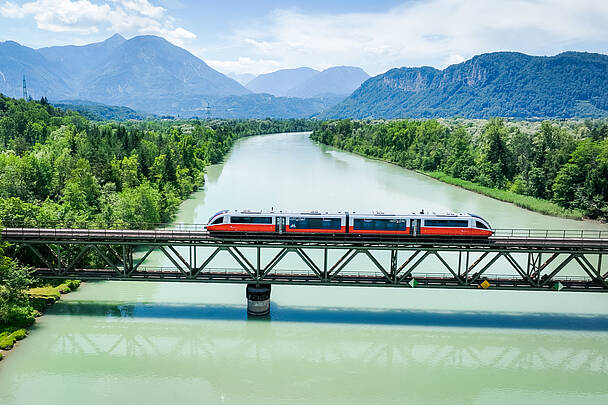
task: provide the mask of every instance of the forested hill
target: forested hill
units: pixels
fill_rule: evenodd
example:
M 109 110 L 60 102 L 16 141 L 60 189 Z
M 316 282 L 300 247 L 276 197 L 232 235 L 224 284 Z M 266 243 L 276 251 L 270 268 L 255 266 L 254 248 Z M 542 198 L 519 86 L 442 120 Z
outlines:
M 33 226 L 47 224 L 69 226 L 89 225 L 103 227 L 151 227 L 154 223 L 170 221 L 179 203 L 203 183 L 205 165 L 219 163 L 237 138 L 257 134 L 309 130 L 317 124 L 309 120 L 268 120 L 153 121 L 118 123 L 92 123 L 74 111 L 65 112 L 50 105 L 43 98 L 42 102 L 17 100 L 0 95 L 0 226 L 22 222 Z
M 559 118 L 608 116 L 608 55 L 574 52 L 566 52 L 552 57 L 540 57 L 511 52 L 497 52 L 477 56 L 465 62 L 440 70 L 429 67 L 393 69 L 368 80 L 346 100 L 321 114 L 322 118 L 395 118 L 403 117 L 422 118 L 445 117 L 489 118 L 497 116 L 523 118 Z

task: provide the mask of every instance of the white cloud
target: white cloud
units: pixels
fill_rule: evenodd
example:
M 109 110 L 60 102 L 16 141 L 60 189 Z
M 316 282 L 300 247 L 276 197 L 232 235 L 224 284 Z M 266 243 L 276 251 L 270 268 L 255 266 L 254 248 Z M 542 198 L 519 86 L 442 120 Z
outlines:
M 498 0 L 430 0 L 422 2 L 409 2 L 383 13 L 314 14 L 291 10 L 277 10 L 260 26 L 243 28 L 234 33 L 234 41 L 250 48 L 249 57 L 261 60 L 272 58 L 281 65 L 323 67 L 330 65 L 348 64 L 361 66 L 374 75 L 394 66 L 431 65 L 442 68 L 480 53 L 501 50 L 515 50 L 534 54 L 553 53 L 569 49 L 572 45 L 601 40 L 605 46 L 608 36 L 608 0 Z
M 0 15 L 9 18 L 23 18 L 31 15 L 36 22 L 37 27 L 42 30 L 54 32 L 68 32 L 80 34 L 90 34 L 102 31 L 119 32 L 126 35 L 135 34 L 150 34 L 159 35 L 179 45 L 183 45 L 183 41 L 196 38 L 195 34 L 181 27 L 175 27 L 173 19 L 169 16 L 164 8 L 150 4 L 149 0 L 111 0 L 103 4 L 97 4 L 87 0 L 34 0 L 19 5 L 9 1 L 0 4 Z

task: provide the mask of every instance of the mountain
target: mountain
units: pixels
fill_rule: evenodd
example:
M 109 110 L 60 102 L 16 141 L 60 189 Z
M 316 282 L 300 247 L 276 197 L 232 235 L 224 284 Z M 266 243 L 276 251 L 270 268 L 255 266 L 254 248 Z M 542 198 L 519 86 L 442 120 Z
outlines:
M 344 66 L 338 66 L 329 68 L 311 77 L 299 85 L 295 85 L 289 90 L 288 95 L 294 97 L 300 97 L 304 98 L 317 97 L 327 94 L 342 95 L 346 96 L 350 94 L 355 90 L 366 80 L 370 77 L 365 71 L 358 67 Z
M 37 50 L 41 55 L 58 66 L 64 75 L 72 80 L 78 88 L 82 85 L 81 81 L 105 64 L 115 50 L 127 41 L 121 34 L 116 34 L 104 41 L 81 46 L 70 45 L 41 48 Z
M 233 72 L 231 72 L 226 74 L 226 76 L 230 77 L 231 79 L 235 80 L 241 84 L 241 85 L 245 86 L 256 77 L 254 74 L 245 73 L 241 74 Z
M 71 93 L 71 89 L 64 80 L 62 74 L 58 73 L 61 69 L 54 63 L 46 59 L 39 53 L 31 48 L 23 46 L 13 41 L 7 41 L 5 42 L 0 42 L 0 93 L 4 94 L 8 96 L 18 98 L 22 96 L 22 86 L 23 76 L 25 75 L 29 94 L 33 98 L 40 98 L 46 95 L 52 94 L 57 97 L 66 97 Z
M 524 118 L 565 118 L 587 116 L 608 116 L 608 55 L 576 52 L 567 52 L 548 57 L 531 56 L 513 52 L 498 52 L 479 55 L 462 63 L 439 70 L 429 67 L 393 69 L 368 80 L 347 99 L 320 115 L 321 118 L 397 118 L 402 117 L 423 118 L 460 116 L 471 118 L 486 118 L 497 116 Z
M 220 97 L 249 94 L 251 92 L 235 81 L 208 66 L 205 62 L 185 50 L 170 43 L 162 38 L 154 36 L 138 36 L 127 40 L 118 34 L 102 42 L 81 46 L 56 46 L 35 50 L 11 41 L 0 43 L 0 92 L 16 97 L 21 95 L 22 78 L 25 73 L 30 94 L 36 98 L 44 96 L 51 100 L 78 99 L 114 105 L 118 104 L 151 112 L 150 105 L 156 105 L 158 110 L 170 110 L 184 96 L 199 96 Z
M 246 94 L 250 92 L 241 85 L 210 67 L 204 62 L 187 51 L 174 45 L 162 38 L 154 36 L 139 36 L 126 41 L 114 50 L 106 63 L 99 69 L 89 76 L 88 83 L 76 93 L 77 98 L 92 100 L 107 103 L 128 105 L 129 107 L 142 109 L 146 107 L 150 99 L 168 98 L 172 99 L 192 95 L 206 95 L 221 96 Z
M 284 69 L 266 74 L 261 74 L 247 84 L 246 87 L 254 93 L 265 93 L 277 96 L 288 96 L 292 88 L 302 84 L 320 72 L 314 69 L 306 67 L 300 67 L 302 68 L 290 69 Z

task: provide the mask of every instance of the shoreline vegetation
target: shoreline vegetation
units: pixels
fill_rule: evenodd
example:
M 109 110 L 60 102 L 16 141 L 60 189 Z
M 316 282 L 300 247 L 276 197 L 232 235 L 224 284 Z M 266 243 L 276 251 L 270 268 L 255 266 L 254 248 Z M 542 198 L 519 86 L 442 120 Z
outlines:
M 576 209 L 568 209 L 560 206 L 553 202 L 529 196 L 517 194 L 511 191 L 491 188 L 480 185 L 473 182 L 452 177 L 442 172 L 429 172 L 419 171 L 419 173 L 448 184 L 468 190 L 497 200 L 513 204 L 519 207 L 532 211 L 548 215 L 580 220 L 584 219 L 584 215 L 583 211 Z
M 503 119 L 479 120 L 427 120 L 355 121 L 346 119 L 323 122 L 311 135 L 312 140 L 343 150 L 401 166 L 446 183 L 456 186 L 539 213 L 579 220 L 588 219 L 603 221 L 608 220 L 608 121 L 602 120 L 580 122 L 575 121 L 530 123 L 526 122 L 507 122 Z
M 55 108 L 43 98 L 39 101 L 17 100 L 0 95 L 0 226 L 35 226 L 88 227 L 149 229 L 172 220 L 180 204 L 203 185 L 206 166 L 222 161 L 237 139 L 249 136 L 270 133 L 311 131 L 319 125 L 316 121 L 300 119 L 252 119 L 166 120 L 114 122 L 91 122 L 78 113 Z M 59 299 L 60 295 L 78 287 L 80 281 L 67 281 L 55 284 L 32 279 L 30 268 L 41 265 L 40 258 L 15 251 L 10 245 L 0 243 L 0 343 L 8 348 L 27 335 L 27 330 L 48 304 Z M 83 265 L 101 265 L 95 255 L 89 254 L 80 258 Z M 75 255 L 75 251 L 66 251 L 67 255 Z
M 543 214 L 571 219 L 580 220 L 589 219 L 584 217 L 583 211 L 575 209 L 566 209 L 550 201 L 518 194 L 510 191 L 490 188 L 468 181 L 452 177 L 440 171 L 428 172 L 421 170 L 413 170 L 417 173 L 454 186 L 461 188 L 501 201 L 514 204 L 518 207 Z M 352 151 L 350 152 L 366 158 L 383 162 L 402 167 L 398 163 Z
M 15 344 L 26 337 L 29 332 L 27 328 L 34 324 L 35 319 L 43 315 L 46 310 L 62 297 L 61 295 L 69 293 L 78 289 L 81 284 L 81 280 L 63 280 L 65 281 L 46 284 L 40 284 L 36 287 L 30 288 L 27 293 L 32 308 L 30 316 L 28 319 L 29 324 L 22 324 L 19 326 L 6 326 L 0 329 L 0 361 L 4 358 L 5 354 L 14 348 Z

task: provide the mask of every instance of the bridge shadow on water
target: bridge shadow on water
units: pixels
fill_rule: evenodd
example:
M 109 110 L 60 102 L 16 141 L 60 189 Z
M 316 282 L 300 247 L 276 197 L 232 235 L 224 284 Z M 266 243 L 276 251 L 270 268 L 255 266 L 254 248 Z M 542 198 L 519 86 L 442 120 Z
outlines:
M 49 313 L 54 315 L 93 316 L 116 318 L 150 318 L 241 321 L 272 322 L 293 322 L 335 324 L 452 327 L 553 330 L 591 331 L 608 331 L 608 315 L 589 315 L 542 313 L 520 313 L 435 311 L 407 310 L 393 309 L 379 310 L 352 308 L 295 307 L 282 306 L 272 303 L 270 316 L 262 317 L 248 317 L 244 306 L 236 305 L 211 305 L 156 303 L 130 303 L 74 301 L 56 303 Z

